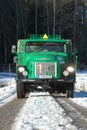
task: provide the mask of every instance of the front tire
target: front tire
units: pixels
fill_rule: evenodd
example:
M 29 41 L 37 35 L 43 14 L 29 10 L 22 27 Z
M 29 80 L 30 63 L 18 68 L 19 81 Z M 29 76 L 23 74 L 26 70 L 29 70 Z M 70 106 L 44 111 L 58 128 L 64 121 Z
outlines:
M 74 84 L 73 83 L 69 83 L 68 86 L 68 88 L 66 90 L 66 97 L 69 98 L 71 97 L 72 99 L 74 96 Z
M 17 83 L 17 97 L 20 98 L 24 98 L 25 96 L 24 87 L 23 83 Z

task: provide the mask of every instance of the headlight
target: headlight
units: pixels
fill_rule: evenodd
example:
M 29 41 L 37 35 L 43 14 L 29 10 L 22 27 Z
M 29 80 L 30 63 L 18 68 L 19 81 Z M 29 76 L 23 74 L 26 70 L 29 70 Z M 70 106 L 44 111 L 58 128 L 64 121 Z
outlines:
M 66 69 L 70 72 L 74 72 L 74 68 L 71 66 L 70 66 Z
M 26 69 L 23 67 L 19 67 L 18 70 L 20 72 L 22 72 Z
M 66 78 L 69 74 L 69 73 L 66 69 L 63 73 L 63 74 Z
M 25 76 L 25 78 L 28 74 L 28 72 L 27 71 L 23 71 L 23 76 Z

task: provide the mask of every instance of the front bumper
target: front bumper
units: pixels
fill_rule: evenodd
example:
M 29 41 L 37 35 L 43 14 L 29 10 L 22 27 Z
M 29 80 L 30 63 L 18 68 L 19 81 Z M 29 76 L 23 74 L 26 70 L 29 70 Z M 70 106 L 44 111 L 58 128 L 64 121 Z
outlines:
M 35 84 L 39 83 L 44 84 L 44 82 L 53 83 L 51 82 L 60 83 L 74 83 L 75 81 L 75 79 L 74 78 L 66 79 L 31 79 L 25 78 L 27 79 L 20 79 L 19 82 L 22 83 L 37 83 Z

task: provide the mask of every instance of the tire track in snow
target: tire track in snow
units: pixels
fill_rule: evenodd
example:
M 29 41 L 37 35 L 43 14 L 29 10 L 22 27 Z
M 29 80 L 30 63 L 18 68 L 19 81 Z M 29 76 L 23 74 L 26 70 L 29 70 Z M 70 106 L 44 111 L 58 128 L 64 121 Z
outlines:
M 65 111 L 69 117 L 70 116 L 73 120 L 73 124 L 77 126 L 78 128 L 78 130 L 86 130 L 87 128 L 87 109 L 83 107 L 82 107 L 77 104 L 73 102 L 69 99 L 64 98 L 60 99 L 62 98 L 57 98 L 55 99 Z

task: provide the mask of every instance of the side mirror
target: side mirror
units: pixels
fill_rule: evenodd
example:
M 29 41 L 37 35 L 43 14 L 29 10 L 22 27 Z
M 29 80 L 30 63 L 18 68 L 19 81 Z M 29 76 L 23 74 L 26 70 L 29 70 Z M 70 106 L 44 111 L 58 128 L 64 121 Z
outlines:
M 13 62 L 16 63 L 17 61 L 17 57 L 15 55 L 13 58 Z
M 16 46 L 14 45 L 12 45 L 11 51 L 12 53 L 16 53 Z

